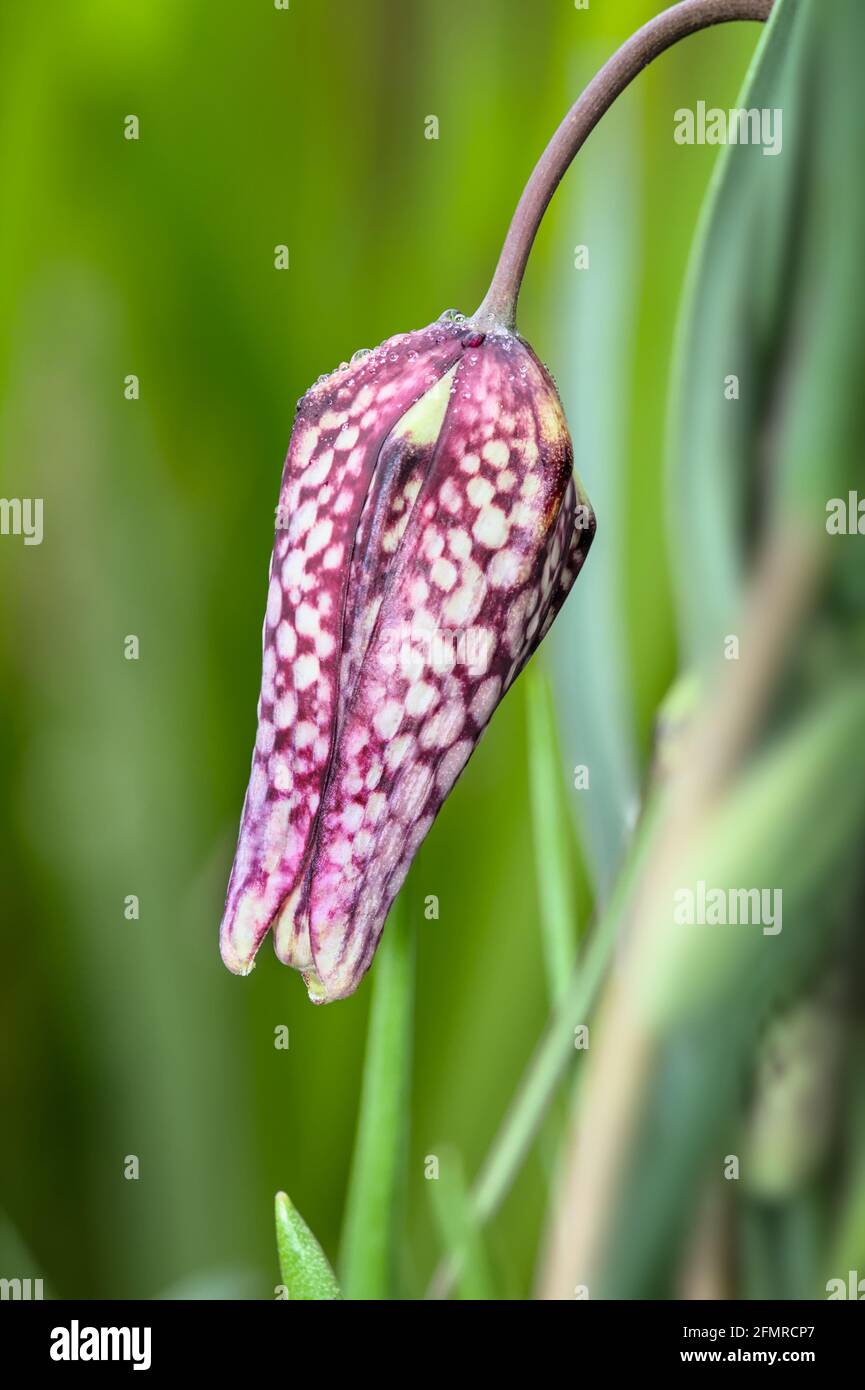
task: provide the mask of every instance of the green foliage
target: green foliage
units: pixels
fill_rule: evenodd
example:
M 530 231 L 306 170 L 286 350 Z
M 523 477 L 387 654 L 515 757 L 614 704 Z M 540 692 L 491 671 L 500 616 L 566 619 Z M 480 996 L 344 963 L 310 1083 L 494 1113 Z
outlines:
M 557 740 L 551 694 L 543 673 L 533 668 L 526 676 L 526 700 L 528 716 L 528 770 L 533 841 L 533 857 L 536 870 L 540 928 L 551 1004 L 555 1006 L 562 999 L 576 954 L 576 913 L 571 842 L 563 793 L 562 762 Z
M 343 1283 L 349 1299 L 383 1299 L 394 1294 L 402 1191 L 407 1154 L 409 1086 L 412 1058 L 413 981 L 415 944 L 409 890 L 404 889 L 389 915 L 374 978 L 359 1114 L 345 1215 L 341 1259 Z
M 281 1279 L 287 1300 L 338 1301 L 342 1296 L 335 1276 L 320 1245 L 285 1192 L 279 1192 L 275 1199 L 276 1237 Z

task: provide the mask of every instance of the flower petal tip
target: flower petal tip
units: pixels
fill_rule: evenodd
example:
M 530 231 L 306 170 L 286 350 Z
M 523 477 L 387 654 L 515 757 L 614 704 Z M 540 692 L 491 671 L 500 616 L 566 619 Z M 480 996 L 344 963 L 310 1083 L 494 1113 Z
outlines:
M 244 977 L 249 975 L 255 967 L 254 957 L 245 956 L 238 953 L 232 942 L 223 937 L 220 942 L 220 952 L 223 963 L 230 972 L 238 976 Z

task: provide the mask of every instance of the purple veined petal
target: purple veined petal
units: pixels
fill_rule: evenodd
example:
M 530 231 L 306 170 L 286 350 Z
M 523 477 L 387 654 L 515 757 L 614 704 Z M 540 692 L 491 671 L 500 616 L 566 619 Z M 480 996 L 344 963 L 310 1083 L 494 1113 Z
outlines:
M 344 604 L 357 528 L 382 445 L 395 424 L 461 357 L 468 334 L 457 325 L 438 323 L 418 332 L 400 335 L 311 389 L 300 403 L 283 472 L 263 634 L 263 669 L 256 745 L 220 935 L 223 962 L 236 973 L 248 973 L 261 941 L 283 903 L 295 893 L 307 857 L 333 741 L 343 643 Z M 286 956 L 301 969 L 311 965 L 308 943 L 300 931 Z
M 358 526 L 345 595 L 339 699 L 333 739 L 334 750 L 340 746 L 346 719 L 400 547 L 425 477 L 429 471 L 449 399 L 456 368 L 451 368 L 402 416 L 382 444 Z M 308 982 L 313 992 L 315 975 L 311 956 L 298 965 L 297 941 L 308 942 L 308 906 L 309 874 L 286 902 L 275 925 L 275 948 L 280 960 L 308 972 Z M 350 780 L 346 789 L 356 799 L 369 794 L 369 788 Z M 349 809 L 344 820 L 349 830 L 355 812 Z
M 541 639 L 575 577 L 593 536 L 593 517 L 572 478 L 572 450 L 561 407 L 551 379 L 528 348 L 516 338 L 498 336 L 460 360 L 441 433 L 388 574 L 371 639 L 363 647 L 359 677 L 350 690 L 326 786 L 303 896 L 313 966 L 306 973 L 311 998 L 328 1001 L 352 993 L 369 965 L 388 910 L 427 831 L 477 743 L 498 702 Z
M 395 558 L 429 469 L 450 399 L 456 370 L 455 365 L 398 421 L 384 441 L 359 522 L 352 560 L 345 606 L 343 666 L 341 676 L 340 711 L 344 715 L 386 591 Z
M 572 470 L 572 449 L 558 396 L 547 372 L 520 338 L 441 323 L 397 338 L 316 386 L 301 402 L 284 471 L 266 617 L 258 738 L 220 940 L 226 965 L 245 974 L 271 924 L 279 957 L 304 973 L 312 1000 L 324 1002 L 351 994 L 369 965 L 388 909 L 422 840 L 504 694 L 549 628 L 585 558 L 594 533 L 594 518 Z
M 548 594 L 540 610 L 537 627 L 528 642 L 524 656 L 514 676 L 514 680 L 548 632 L 581 570 L 596 532 L 596 520 L 593 510 L 576 479 L 571 477 L 557 522 L 556 532 L 547 556 L 548 576 L 543 583 L 544 592 Z

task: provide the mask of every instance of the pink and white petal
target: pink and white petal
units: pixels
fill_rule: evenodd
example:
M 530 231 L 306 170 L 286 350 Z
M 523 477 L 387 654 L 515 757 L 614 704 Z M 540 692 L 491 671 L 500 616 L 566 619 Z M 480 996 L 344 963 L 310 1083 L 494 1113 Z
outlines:
M 573 518 L 573 504 L 561 515 L 566 494 L 572 499 L 570 442 L 553 385 L 533 354 L 515 339 L 467 355 L 459 366 L 441 436 L 400 547 L 356 689 L 352 693 L 325 793 L 309 878 L 309 925 L 316 997 L 332 999 L 351 993 L 369 964 L 389 908 L 420 843 L 478 741 L 499 700 L 528 655 L 561 574 Z
M 258 733 L 220 937 L 223 960 L 235 973 L 246 973 L 281 904 L 292 899 L 307 857 L 335 733 L 345 601 L 356 532 L 383 441 L 399 419 L 446 373 L 463 352 L 465 333 L 454 325 L 441 324 L 395 338 L 311 389 L 300 403 L 283 472 L 263 634 L 263 664 Z M 285 958 L 305 969 L 310 957 L 302 920 L 285 948 Z

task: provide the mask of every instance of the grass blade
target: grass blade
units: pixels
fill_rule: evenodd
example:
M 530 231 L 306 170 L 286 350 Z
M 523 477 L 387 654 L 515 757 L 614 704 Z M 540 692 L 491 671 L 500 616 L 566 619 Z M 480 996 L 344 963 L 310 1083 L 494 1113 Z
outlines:
M 562 793 L 562 764 L 557 741 L 554 709 L 548 680 L 541 671 L 532 668 L 526 675 L 526 690 L 528 733 L 528 768 L 531 816 L 542 944 L 549 996 L 553 1007 L 559 1004 L 567 991 L 576 956 L 576 906 L 573 878 L 569 820 Z
M 342 1280 L 347 1299 L 384 1300 L 393 1295 L 395 1259 L 395 1228 L 399 1202 L 400 1174 L 407 1144 L 412 1035 L 414 937 L 405 890 L 399 897 L 388 919 L 376 962 L 359 1115 L 344 1222 L 341 1261 Z
M 456 1280 L 456 1289 L 459 1299 L 475 1301 L 490 1301 L 497 1297 L 494 1278 L 466 1182 L 460 1156 L 452 1149 L 441 1154 L 440 1174 L 438 1180 L 430 1184 L 434 1214 L 441 1235 L 443 1248 L 447 1250 L 458 1274 Z

